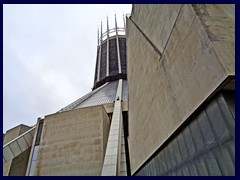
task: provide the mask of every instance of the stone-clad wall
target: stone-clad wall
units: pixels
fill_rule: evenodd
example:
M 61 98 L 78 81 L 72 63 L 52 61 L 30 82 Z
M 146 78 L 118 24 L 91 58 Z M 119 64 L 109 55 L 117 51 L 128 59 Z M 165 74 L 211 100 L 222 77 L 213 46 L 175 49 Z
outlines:
M 222 5 L 218 4 L 212 5 L 206 5 L 202 4 L 204 5 L 192 5 L 193 8 L 195 13 L 196 13 L 200 20 L 203 27 L 207 33 L 208 36 L 213 45 L 217 55 L 226 70 L 226 74 L 230 74 L 235 75 L 235 5 L 231 4 L 232 5 Z
M 7 131 L 4 137 L 4 141 L 3 144 L 5 144 L 11 141 L 19 136 L 31 128 L 32 127 L 27 126 L 23 124 L 22 124 L 20 125 L 19 125 Z
M 13 159 L 6 163 L 3 163 L 3 175 L 6 176 L 21 176 L 25 175 L 27 164 L 29 156 L 30 149 L 27 150 Z M 4 137 L 4 139 L 3 144 L 4 144 L 8 143 L 22 134 L 31 128 L 31 127 L 22 124 L 20 125 L 15 127 L 7 131 Z
M 8 176 L 25 176 L 26 171 L 27 167 L 28 161 L 30 150 L 30 148 L 28 148 L 28 149 L 13 159 L 11 163 L 11 166 Z
M 38 160 L 35 172 L 35 175 L 100 175 L 101 173 L 104 155 L 106 146 L 110 123 L 110 122 L 107 114 L 102 105 L 93 107 L 78 109 L 46 116 L 44 120 L 44 125 L 41 138 L 39 151 Z
M 131 17 L 127 21 L 127 46 L 129 93 L 129 148 L 131 168 L 132 174 L 166 141 L 193 112 L 208 98 L 216 91 L 217 87 L 224 82 L 229 75 L 235 75 L 234 32 L 235 21 L 234 18 L 234 6 L 230 5 L 204 5 L 206 13 L 202 13 L 200 5 L 134 5 Z
M 175 22 L 181 8 L 181 5 L 171 5 L 173 4 L 159 5 L 144 4 L 142 5 L 133 5 L 133 10 L 131 14 L 133 20 L 139 27 L 150 40 L 157 48 L 162 54 L 164 52 L 163 51 L 166 45 L 168 39 L 171 33 L 171 29 L 173 28 Z

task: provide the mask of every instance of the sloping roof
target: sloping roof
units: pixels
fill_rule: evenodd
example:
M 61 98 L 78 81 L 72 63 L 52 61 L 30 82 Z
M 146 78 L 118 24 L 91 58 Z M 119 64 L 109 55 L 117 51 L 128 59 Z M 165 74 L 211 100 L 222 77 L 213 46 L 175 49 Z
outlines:
M 111 103 L 113 103 L 115 99 L 118 85 L 118 79 L 117 81 L 113 81 L 106 83 L 98 88 L 90 92 L 72 103 L 59 111 L 57 112 L 62 112 L 64 111 L 76 109 L 80 108 L 93 106 Z M 123 80 L 123 82 L 122 97 L 123 101 L 127 101 L 128 97 L 128 87 L 127 80 Z

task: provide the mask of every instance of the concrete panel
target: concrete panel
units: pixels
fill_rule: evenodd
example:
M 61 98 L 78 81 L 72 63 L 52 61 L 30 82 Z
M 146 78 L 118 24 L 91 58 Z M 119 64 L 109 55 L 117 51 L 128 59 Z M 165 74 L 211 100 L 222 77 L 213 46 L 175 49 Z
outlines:
M 101 173 L 105 148 L 106 145 L 110 122 L 106 112 L 102 106 L 95 106 L 97 107 L 92 107 L 74 110 L 55 114 L 45 117 L 41 140 L 39 148 L 38 160 L 36 166 L 35 175 L 100 175 Z
M 4 141 L 3 144 L 5 144 L 16 138 L 23 133 L 30 129 L 31 127 L 21 124 L 13 128 L 8 130 L 7 132 L 6 130 L 6 133 L 4 137 Z
M 232 49 L 229 56 L 231 60 L 227 61 L 225 57 L 219 55 L 218 48 L 213 40 L 209 36 L 208 32 L 194 9 L 191 5 L 134 5 L 132 15 L 127 22 L 127 43 L 129 94 L 129 146 L 132 174 L 145 162 L 150 155 L 154 153 L 187 118 L 208 98 L 212 95 L 220 84 L 224 82 L 229 75 L 234 75 L 235 64 L 232 61 L 234 46 L 228 46 L 228 49 Z M 227 42 L 224 46 L 228 43 L 236 43 L 231 38 L 233 31 L 228 30 L 230 34 Z M 194 153 L 193 144 L 189 153 Z M 154 48 L 157 47 L 160 54 Z M 163 32 L 166 37 L 161 36 Z M 214 29 L 209 32 L 215 32 Z M 170 23 L 165 26 L 166 22 Z M 230 15 L 229 18 L 234 17 Z M 211 23 L 209 19 L 208 23 Z
M 7 148 L 6 146 L 3 150 L 4 158 L 6 161 L 9 161 L 14 158 L 14 155 L 12 151 L 8 145 Z
M 22 150 L 20 148 L 19 143 L 18 145 L 17 141 L 14 142 L 9 145 L 9 146 L 14 155 L 15 156 L 16 156 L 22 152 Z
M 218 57 L 225 69 L 227 74 L 235 75 L 235 5 L 233 4 L 210 4 L 200 5 L 194 4 L 192 6 L 196 14 L 199 18 L 209 38 L 213 43 L 214 49 L 215 50 Z
M 139 26 L 146 35 L 150 40 L 158 49 L 162 54 L 165 47 L 169 37 L 172 29 L 177 18 L 179 12 L 182 5 L 176 4 L 177 5 L 163 4 L 161 5 L 157 4 L 151 5 L 153 4 L 145 4 L 141 5 L 133 5 L 132 18 L 136 24 L 140 25 Z M 160 22 L 161 23 L 156 23 L 156 22 Z
M 22 134 L 32 128 L 28 126 L 22 124 L 21 126 L 20 124 L 20 130 L 19 135 Z M 34 131 L 33 132 L 34 134 Z
M 28 148 L 28 149 L 16 157 L 12 160 L 11 167 L 9 172 L 9 176 L 25 176 L 26 171 L 27 167 L 28 160 L 30 151 L 30 148 Z
M 23 136 L 26 141 L 26 143 L 29 145 L 27 146 L 31 146 L 33 141 L 33 137 L 31 133 L 28 133 Z
M 103 105 L 105 109 L 106 112 L 108 113 L 112 113 L 114 108 L 114 103 L 108 103 L 110 104 L 105 104 Z
M 18 135 L 19 137 L 20 128 L 21 130 L 20 126 L 17 126 L 7 131 L 6 132 L 4 139 L 3 145 L 4 144 L 5 144 L 16 138 Z
M 9 171 L 11 166 L 12 161 L 11 160 L 5 163 L 3 163 L 3 176 L 8 176 L 9 175 Z
M 131 163 L 131 168 L 134 172 L 138 166 L 144 162 L 150 153 L 146 151 L 148 148 L 153 146 L 155 136 L 150 136 L 146 133 L 152 132 L 154 126 L 158 126 L 155 122 L 151 121 L 147 121 L 147 119 L 155 119 L 148 116 L 154 115 L 154 113 L 143 113 L 148 109 L 152 109 L 154 112 L 153 101 L 158 100 L 153 97 L 159 95 L 158 92 L 159 82 L 157 78 L 158 76 L 159 68 L 158 61 L 161 57 L 154 50 L 146 41 L 139 31 L 137 31 L 132 23 L 128 20 L 127 26 L 129 37 L 127 38 L 128 50 L 128 79 L 132 82 L 128 84 L 129 90 L 129 147 Z M 138 64 L 137 58 L 141 58 L 142 63 Z M 158 88 L 151 88 L 153 84 Z M 151 62 L 155 64 L 154 66 L 151 66 Z M 142 104 L 146 104 L 147 108 Z M 140 145 L 144 143 L 144 146 Z M 149 96 L 153 96 L 152 98 Z M 141 151 L 138 150 L 141 149 Z
M 23 138 L 25 137 L 22 137 L 17 140 L 17 141 L 21 149 L 21 150 L 25 150 L 29 147 L 25 139 Z

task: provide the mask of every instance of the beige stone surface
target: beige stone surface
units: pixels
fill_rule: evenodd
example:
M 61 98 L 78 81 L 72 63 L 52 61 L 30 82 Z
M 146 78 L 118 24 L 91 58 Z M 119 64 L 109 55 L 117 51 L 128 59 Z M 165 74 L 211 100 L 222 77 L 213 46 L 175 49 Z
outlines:
M 3 163 L 3 175 L 6 176 L 24 176 L 26 171 L 28 160 L 30 149 L 29 147 L 29 149 L 25 151 L 16 157 L 12 160 L 8 161 L 10 162 Z M 16 138 L 31 128 L 31 127 L 21 124 L 5 132 L 7 133 L 5 134 L 3 143 L 4 145 L 9 142 Z
M 8 176 L 9 174 L 10 169 L 12 161 L 11 159 L 10 161 L 9 161 L 5 163 L 3 163 L 3 176 Z
M 102 106 L 96 106 L 94 107 L 84 108 L 50 115 L 45 117 L 39 151 L 39 157 L 36 168 L 35 175 L 100 175 L 101 173 L 102 166 L 109 128 L 110 123 L 107 114 Z
M 110 104 L 105 104 L 103 105 L 107 113 L 113 113 L 114 105 L 114 103 L 108 103 Z M 128 102 L 127 101 L 123 101 L 121 102 L 122 106 L 121 109 L 122 107 L 122 111 L 128 111 Z
M 30 148 L 28 148 L 28 149 L 16 157 L 11 161 L 12 163 L 11 162 L 11 167 L 8 175 L 11 176 L 25 176 L 26 171 L 27 167 L 28 161 L 30 150 Z
M 34 134 L 31 148 L 29 155 L 28 163 L 26 171 L 26 174 L 24 175 L 29 176 L 30 172 L 29 173 L 30 169 L 30 166 L 31 168 L 33 154 L 35 146 L 37 133 L 38 133 L 39 124 L 42 119 L 40 118 L 38 118 L 36 125 L 36 129 Z
M 106 112 L 108 113 L 112 113 L 114 108 L 114 103 L 107 103 L 109 104 L 104 104 L 103 107 L 104 107 Z
M 230 23 L 226 36 L 227 43 L 211 39 L 208 33 L 213 31 L 219 39 L 224 33 L 217 34 L 219 29 L 214 29 L 206 30 L 201 18 L 196 13 L 192 5 L 181 5 L 179 11 L 179 6 L 167 5 L 134 5 L 132 17 L 131 18 L 148 38 L 147 40 L 144 36 L 132 22 L 131 20 L 127 20 L 127 48 L 128 65 L 129 111 L 129 150 L 131 162 L 131 172 L 133 173 L 159 148 L 180 125 L 207 99 L 228 76 L 235 74 L 235 60 L 233 46 L 228 44 L 236 44 L 231 37 L 234 36 L 232 29 L 233 25 Z M 158 29 L 164 26 L 167 37 L 169 32 L 168 40 L 160 38 L 163 32 Z M 173 20 L 165 21 L 162 19 L 169 17 L 177 17 L 173 26 Z M 162 54 L 158 54 L 154 49 L 151 43 L 154 44 Z M 211 8 L 207 10 L 218 13 L 217 8 Z M 209 23 L 215 23 L 215 21 L 206 20 Z M 228 52 L 221 50 L 227 47 Z M 230 20 L 235 16 L 229 15 Z M 219 55 L 221 51 L 224 55 Z M 226 5 L 227 9 L 232 9 L 230 8 Z M 149 39 L 152 40 L 150 44 Z M 165 47 L 164 51 L 161 50 Z M 229 10 L 223 12 L 229 12 Z
M 109 104 L 104 104 L 103 107 L 104 107 L 106 112 L 108 113 L 112 113 L 114 108 L 114 103 L 107 103 Z M 121 105 L 122 103 L 122 111 L 128 111 L 128 102 L 126 101 L 122 101 Z
M 126 101 L 124 101 L 120 104 L 122 104 L 122 111 L 128 111 L 128 102 Z
M 25 174 L 27 167 L 28 161 L 30 150 L 30 148 L 28 148 L 28 149 L 17 156 L 11 160 L 6 162 L 7 163 L 3 163 L 3 176 L 25 176 Z
M 4 141 L 3 144 L 5 144 L 16 138 L 23 133 L 30 129 L 31 127 L 21 124 L 22 125 L 19 125 L 13 128 L 8 130 L 7 132 L 6 130 L 6 133 L 4 137 Z
M 121 143 L 120 158 L 120 166 L 119 175 L 122 176 L 127 176 L 127 173 L 126 160 L 125 144 L 124 135 L 124 130 L 122 125 L 121 136 Z
M 167 4 L 141 4 L 137 5 L 133 5 L 132 18 L 134 21 L 146 35 L 150 40 L 158 49 L 162 54 L 166 44 L 166 43 L 170 35 L 172 27 L 173 27 L 180 9 L 182 5 L 176 4 L 177 5 Z M 148 15 L 144 13 L 149 12 Z M 158 22 L 160 23 L 155 23 Z
M 203 27 L 207 33 L 207 34 L 209 38 L 213 43 L 214 49 L 218 57 L 225 69 L 227 74 L 235 75 L 235 5 L 233 4 L 225 4 L 227 5 L 219 4 L 214 4 L 200 5 L 194 4 L 196 5 L 192 5 L 193 9 L 199 18 Z
M 159 101 L 156 97 L 160 96 L 159 87 L 159 74 L 160 68 L 159 63 L 160 56 L 154 50 L 147 42 L 141 34 L 128 19 L 127 23 L 128 31 L 127 45 L 128 49 L 127 53 L 128 61 L 128 77 L 129 85 L 128 83 L 129 93 L 129 104 L 128 108 L 129 120 L 129 148 L 131 168 L 131 172 L 134 173 L 136 170 L 146 159 L 153 152 L 152 147 L 156 147 L 152 144 L 155 142 L 155 138 L 152 134 L 154 127 L 159 128 L 152 120 L 157 119 L 150 116 L 155 115 L 154 110 L 156 110 L 156 100 Z M 148 109 L 151 109 L 152 113 L 148 113 Z M 151 149 L 151 150 L 147 152 L 147 149 Z M 159 113 L 159 110 L 156 111 Z

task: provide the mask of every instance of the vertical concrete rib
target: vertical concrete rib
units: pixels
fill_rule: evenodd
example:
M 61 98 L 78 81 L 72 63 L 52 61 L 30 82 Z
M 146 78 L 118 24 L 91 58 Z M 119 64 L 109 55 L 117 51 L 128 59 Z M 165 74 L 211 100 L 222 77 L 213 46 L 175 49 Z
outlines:
M 118 87 L 115 99 L 113 114 L 109 134 L 106 151 L 101 175 L 104 176 L 116 176 L 120 174 L 120 170 L 121 152 L 121 140 L 122 120 L 122 112 L 121 108 L 122 90 L 122 79 L 120 79 L 118 83 Z
M 97 83 L 100 79 L 100 71 L 101 57 L 101 51 L 102 37 L 102 21 L 101 23 L 101 37 L 99 47 L 99 52 L 98 50 L 99 54 L 99 57 L 98 55 L 99 60 L 98 61 L 97 74 Z M 98 41 L 99 43 L 99 40 Z
M 106 77 L 110 76 L 109 75 L 109 29 L 108 16 L 107 18 L 107 54 L 106 69 Z
M 118 32 L 117 24 L 116 13 L 115 15 L 115 24 L 116 36 L 117 50 L 118 62 L 119 74 L 123 73 L 122 72 L 121 66 L 120 51 L 119 45 Z

